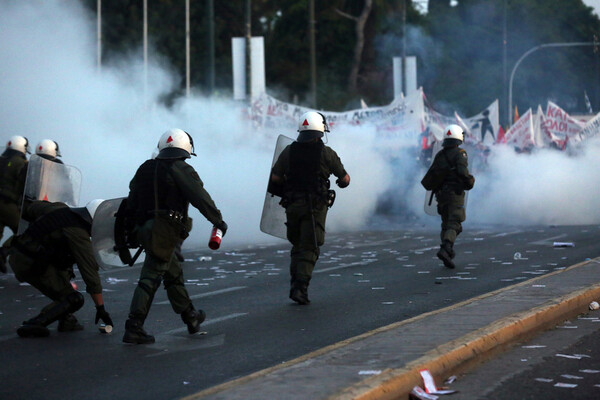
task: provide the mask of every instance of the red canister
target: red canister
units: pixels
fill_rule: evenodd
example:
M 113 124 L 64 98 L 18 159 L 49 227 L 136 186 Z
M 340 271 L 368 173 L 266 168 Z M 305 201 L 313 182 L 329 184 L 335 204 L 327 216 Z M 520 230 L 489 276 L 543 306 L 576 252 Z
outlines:
M 215 227 L 213 227 L 210 239 L 208 245 L 210 249 L 215 250 L 219 248 L 221 243 L 222 237 L 223 235 L 221 230 Z

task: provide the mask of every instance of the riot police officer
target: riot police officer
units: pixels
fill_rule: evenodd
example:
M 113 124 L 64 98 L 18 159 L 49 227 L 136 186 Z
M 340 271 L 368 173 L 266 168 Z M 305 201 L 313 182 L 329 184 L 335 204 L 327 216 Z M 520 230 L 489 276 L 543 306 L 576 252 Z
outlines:
M 201 323 L 206 319 L 204 311 L 195 309 L 185 287 L 180 256 L 177 251 L 191 229 L 191 220 L 188 216 L 188 207 L 190 203 L 200 211 L 206 219 L 225 234 L 227 226 L 209 194 L 203 187 L 203 183 L 193 167 L 184 161 L 192 155 L 196 156 L 192 137 L 186 132 L 180 129 L 170 129 L 161 136 L 158 145 L 159 152 L 156 158 L 148 160 L 140 166 L 130 184 L 130 191 L 127 201 L 128 212 L 135 220 L 134 235 L 147 254 L 145 259 L 133 297 L 123 339 L 125 343 L 139 344 L 154 343 L 155 339 L 142 328 L 148 313 L 155 293 L 162 280 L 173 310 L 180 315 L 190 334 L 199 332 Z
M 441 244 L 437 256 L 447 268 L 456 268 L 453 260 L 455 253 L 453 248 L 456 238 L 462 231 L 462 223 L 466 219 L 465 206 L 465 191 L 473 188 L 475 180 L 468 170 L 468 157 L 466 151 L 459 147 L 464 141 L 464 130 L 458 125 L 452 124 L 445 128 L 442 149 L 436 155 L 433 162 L 422 181 L 423 186 L 434 193 L 437 203 L 437 211 L 442 220 L 441 229 Z
M 96 209 L 103 200 L 95 200 L 80 208 L 71 208 L 60 202 L 53 203 L 45 201 L 25 201 L 22 217 L 29 222 L 28 228 L 19 236 L 15 236 L 9 257 L 10 265 L 19 281 L 28 283 L 54 301 L 41 311 L 39 315 L 24 322 L 17 332 L 20 337 L 44 337 L 49 335 L 48 325 L 58 320 L 58 330 L 62 332 L 80 330 L 84 327 L 79 324 L 73 313 L 84 305 L 84 296 L 73 287 L 70 282 L 73 276 L 72 266 L 76 263 L 86 285 L 86 290 L 94 301 L 96 308 L 95 324 L 101 320 L 108 325 L 114 325 L 104 306 L 101 283 L 98 271 L 99 267 L 94 257 L 90 239 L 92 219 Z
M 307 291 L 315 265 L 320 253 L 320 248 L 324 243 L 326 217 L 329 203 L 329 178 L 332 173 L 338 178 L 336 182 L 341 189 L 349 186 L 350 178 L 336 152 L 324 144 L 321 138 L 329 131 L 325 117 L 320 113 L 311 111 L 302 115 L 299 121 L 298 136 L 296 141 L 283 150 L 273 167 L 270 180 L 270 185 L 283 185 L 282 205 L 286 208 L 287 238 L 292 245 L 290 266 L 291 284 L 289 298 L 301 305 L 310 303 Z
M 25 183 L 28 162 L 26 156 L 29 152 L 29 147 L 27 138 L 18 135 L 10 138 L 6 146 L 5 150 L 0 157 L 0 239 L 2 238 L 4 227 L 8 226 L 16 235 L 20 217 L 20 210 Z M 8 238 L 0 249 L 0 272 L 6 273 L 6 259 L 12 239 Z
M 35 154 L 45 159 L 59 163 L 63 164 L 63 161 L 58 158 L 62 156 L 57 142 L 49 139 L 44 139 L 38 143 L 35 149 Z

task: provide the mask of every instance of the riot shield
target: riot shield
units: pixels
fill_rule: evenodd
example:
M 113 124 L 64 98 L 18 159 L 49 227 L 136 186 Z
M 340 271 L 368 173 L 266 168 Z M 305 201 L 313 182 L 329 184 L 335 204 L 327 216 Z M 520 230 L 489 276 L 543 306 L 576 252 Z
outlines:
M 286 239 L 286 220 L 285 209 L 280 205 L 281 197 L 270 192 L 274 191 L 269 184 L 268 183 L 260 225 L 260 231 L 279 238 Z M 283 135 L 280 135 L 277 140 L 271 167 L 273 167 L 282 151 L 295 140 Z M 271 170 L 269 170 L 269 183 L 270 181 Z
M 34 200 L 42 200 L 52 202 L 62 202 L 71 207 L 78 207 L 81 182 L 82 179 L 80 170 L 73 166 L 51 161 L 34 154 L 30 157 L 28 165 L 24 191 L 23 202 L 25 199 Z M 21 234 L 27 227 L 28 223 L 22 217 L 19 224 L 18 234 Z
M 130 250 L 127 246 L 125 238 L 120 236 L 125 233 L 118 225 L 123 221 L 117 217 L 117 214 L 122 207 L 126 198 L 122 197 L 103 201 L 97 208 L 93 219 L 91 232 L 94 255 L 98 263 L 103 266 L 123 266 L 124 264 L 131 265 L 137 260 L 137 257 L 131 255 Z M 138 261 L 143 261 L 143 258 Z
M 432 216 L 438 216 L 437 207 L 437 201 L 435 197 L 432 192 L 428 190 L 425 196 L 424 209 L 425 213 Z M 435 158 L 436 154 L 442 149 L 441 145 L 442 141 L 436 140 L 433 150 L 432 157 L 432 163 Z M 465 191 L 465 199 L 464 205 L 465 209 L 466 209 L 469 191 Z

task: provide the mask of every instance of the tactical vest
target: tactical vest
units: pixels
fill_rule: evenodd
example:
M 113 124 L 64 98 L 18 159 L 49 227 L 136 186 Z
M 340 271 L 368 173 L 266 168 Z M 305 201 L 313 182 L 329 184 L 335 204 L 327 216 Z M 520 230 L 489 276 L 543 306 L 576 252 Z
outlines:
M 175 160 L 155 159 L 145 161 L 139 168 L 134 178 L 135 185 L 133 198 L 136 199 L 137 204 L 130 205 L 136 210 L 136 222 L 140 224 L 153 217 L 155 212 L 175 212 L 187 218 L 187 213 L 188 203 L 179 189 L 174 183 L 172 179 L 168 179 L 170 174 L 169 170 Z
M 446 163 L 447 167 L 450 171 L 446 176 L 441 186 L 441 190 L 453 191 L 457 192 L 463 190 L 463 185 L 461 180 L 457 172 L 456 167 L 456 159 L 462 150 L 458 147 L 451 147 L 449 148 L 445 148 L 441 150 L 443 152 L 441 159 Z
M 294 193 L 313 193 L 320 196 L 325 194 L 328 188 L 320 174 L 322 153 L 325 145 L 320 141 L 307 143 L 295 142 L 290 145 L 289 168 L 289 172 L 286 184 L 286 191 Z
M 7 149 L 0 157 L 0 200 L 1 200 L 13 203 L 19 203 L 21 198 L 24 184 L 20 170 L 16 172 L 16 168 L 26 162 L 26 157 L 21 153 L 12 149 Z

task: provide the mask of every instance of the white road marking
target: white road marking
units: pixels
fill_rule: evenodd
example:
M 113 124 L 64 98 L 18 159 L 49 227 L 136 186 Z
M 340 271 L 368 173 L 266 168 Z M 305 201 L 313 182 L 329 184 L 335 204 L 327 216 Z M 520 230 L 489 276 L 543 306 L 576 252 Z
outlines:
M 247 286 L 234 286 L 236 287 L 232 287 L 213 291 L 195 295 L 190 296 L 190 299 L 195 299 L 207 297 L 224 293 L 226 293 L 243 289 L 247 288 Z M 160 304 L 162 305 L 171 303 L 167 300 L 155 303 L 156 304 Z

